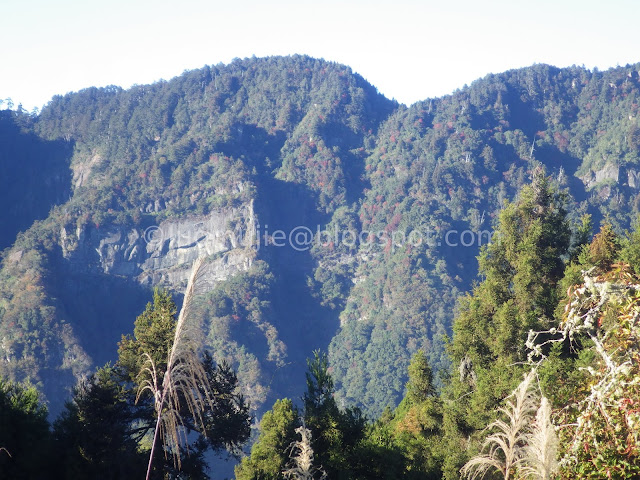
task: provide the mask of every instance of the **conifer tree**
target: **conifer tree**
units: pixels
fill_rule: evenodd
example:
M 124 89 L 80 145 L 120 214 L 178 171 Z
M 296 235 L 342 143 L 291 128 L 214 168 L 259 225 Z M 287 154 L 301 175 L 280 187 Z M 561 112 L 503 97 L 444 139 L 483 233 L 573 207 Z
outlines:
M 335 401 L 333 380 L 328 370 L 327 356 L 317 351 L 308 361 L 307 390 L 303 397 L 304 412 L 300 415 L 289 399 L 276 401 L 271 411 L 267 412 L 260 423 L 260 435 L 251 452 L 235 470 L 237 480 L 279 480 L 285 478 L 285 473 L 295 476 L 305 470 L 300 463 L 309 464 L 309 454 L 313 451 L 313 461 L 306 472 L 319 479 L 325 472 L 329 479 L 383 479 L 394 480 L 402 477 L 405 466 L 399 448 L 392 443 L 385 431 L 386 425 L 366 425 L 366 421 L 358 408 L 340 409 Z M 416 367 L 416 373 L 420 378 L 416 392 L 434 393 L 429 380 L 423 381 L 423 373 L 432 378 L 427 365 L 421 364 Z
M 290 446 L 295 440 L 295 431 L 299 424 L 299 415 L 297 410 L 289 399 L 276 400 L 271 410 L 264 414 L 260 423 L 260 434 L 256 442 L 253 446 L 249 457 L 245 457 L 235 469 L 235 480 L 278 480 L 284 478 L 283 472 L 288 460 L 287 452 Z
M 567 253 L 570 242 L 570 230 L 566 217 L 564 195 L 554 188 L 542 170 L 536 170 L 533 175 L 532 184 L 524 187 L 516 201 L 506 204 L 501 214 L 491 243 L 482 250 L 479 259 L 479 273 L 482 280 L 467 297 L 461 301 L 459 312 L 455 320 L 450 352 L 457 371 L 445 393 L 445 429 L 451 452 L 467 452 L 457 457 L 453 455 L 447 457 L 446 478 L 457 478 L 460 465 L 465 456 L 476 452 L 478 447 L 476 434 L 490 423 L 501 400 L 517 385 L 522 374 L 527 355 L 525 345 L 529 330 L 547 328 L 551 323 L 558 298 L 557 286 L 564 272 L 562 256 Z
M 0 478 L 20 479 L 47 478 L 51 464 L 49 425 L 47 421 L 47 407 L 41 402 L 39 393 L 34 386 L 4 381 L 0 377 Z
M 176 329 L 180 325 L 176 317 L 177 308 L 170 295 L 163 290 L 155 290 L 153 303 L 148 304 L 146 310 L 136 319 L 133 336 L 125 336 L 120 343 L 118 366 L 137 393 L 141 416 L 140 420 L 154 435 L 153 445 L 163 447 L 164 455 L 150 456 L 149 473 L 154 470 L 172 471 L 176 469 L 183 471 L 190 470 L 200 476 L 204 475 L 205 464 L 202 456 L 207 447 L 216 450 L 225 448 L 234 454 L 249 436 L 250 421 L 249 408 L 242 395 L 236 393 L 237 377 L 226 364 L 215 365 L 210 356 L 204 353 L 200 359 L 189 353 L 186 360 L 171 358 L 175 348 Z M 158 404 L 159 395 L 168 387 L 164 379 L 171 366 L 178 375 L 189 361 L 189 367 L 197 368 L 197 378 L 179 384 L 181 389 L 188 389 L 201 403 L 201 412 L 184 402 L 185 394 L 177 388 L 174 394 L 176 402 Z M 157 434 L 160 414 L 166 422 L 166 410 L 175 417 L 162 430 L 170 436 L 162 443 Z M 189 435 L 190 431 L 197 434 L 194 442 Z M 173 463 L 167 458 L 180 455 Z M 157 388 L 152 396 L 150 384 Z M 178 444 L 191 441 L 182 448 Z
M 358 408 L 339 409 L 334 397 L 334 382 L 328 370 L 328 359 L 326 354 L 315 351 L 313 358 L 308 360 L 307 385 L 307 392 L 303 395 L 305 426 L 311 430 L 313 437 L 312 444 L 316 465 L 322 465 L 329 478 L 342 479 L 352 478 L 352 457 L 359 441 L 364 437 L 365 420 Z
M 436 391 L 433 382 L 433 374 L 424 351 L 419 350 L 413 357 L 408 369 L 409 379 L 407 386 L 407 399 L 413 403 L 423 402 L 429 398 L 436 396 Z
M 408 368 L 409 378 L 406 387 L 406 396 L 395 411 L 394 416 L 389 424 L 393 434 L 394 442 L 403 454 L 405 459 L 403 477 L 410 479 L 440 479 L 444 452 L 442 446 L 442 404 L 437 395 L 433 382 L 433 375 L 424 352 L 420 350 L 414 355 Z
M 610 223 L 605 223 L 601 228 L 600 232 L 594 237 L 589 247 L 589 262 L 593 265 L 597 267 L 598 271 L 603 272 L 608 270 L 615 261 L 617 257 L 619 249 L 619 240 Z
M 99 370 L 88 380 L 76 388 L 73 399 L 65 405 L 65 409 L 54 424 L 55 447 L 59 462 L 60 478 L 92 479 L 97 478 L 111 479 L 142 478 L 146 464 L 146 458 L 137 452 L 137 442 L 146 428 L 139 429 L 135 422 L 137 415 L 133 403 L 133 396 L 124 386 L 116 369 L 108 365 Z

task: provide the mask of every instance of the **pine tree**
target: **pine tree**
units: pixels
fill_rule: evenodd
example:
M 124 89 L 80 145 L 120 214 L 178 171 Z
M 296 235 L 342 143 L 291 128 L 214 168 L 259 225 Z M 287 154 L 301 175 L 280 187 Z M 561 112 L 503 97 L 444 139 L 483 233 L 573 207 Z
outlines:
M 341 411 L 338 407 L 334 397 L 334 382 L 328 370 L 328 359 L 326 354 L 315 351 L 313 358 L 308 360 L 307 389 L 303 397 L 305 426 L 311 430 L 313 436 L 312 445 L 316 463 L 322 466 L 329 478 L 342 479 L 351 478 L 351 457 L 357 444 L 362 438 L 364 434 L 365 420 L 358 408 L 351 408 Z
M 598 271 L 603 272 L 608 270 L 615 261 L 617 257 L 619 249 L 619 240 L 610 223 L 605 223 L 601 228 L 600 232 L 594 237 L 589 247 L 589 262 L 593 265 L 597 267 Z
M 433 381 L 433 374 L 430 367 L 425 353 L 420 349 L 413 357 L 408 369 L 409 379 L 406 386 L 407 392 L 406 396 L 408 401 L 412 403 L 418 403 L 426 401 L 427 399 L 436 395 L 436 392 Z
M 237 480 L 280 479 L 284 478 L 284 471 L 289 471 L 292 475 L 297 467 L 291 463 L 292 446 L 301 441 L 295 430 L 302 426 L 311 433 L 306 438 L 313 453 L 314 465 L 322 468 L 322 472 L 313 470 L 319 476 L 326 471 L 327 478 L 338 479 L 366 478 L 360 473 L 372 470 L 370 453 L 375 453 L 371 445 L 363 445 L 365 435 L 366 421 L 358 408 L 340 409 L 335 401 L 333 380 L 328 370 L 328 360 L 326 355 L 315 350 L 313 358 L 308 359 L 307 390 L 303 396 L 304 411 L 300 419 L 290 400 L 280 400 L 274 404 L 272 411 L 266 413 L 262 419 L 260 437 L 252 449 L 250 457 L 244 459 L 236 469 Z M 293 453 L 294 457 L 301 452 L 299 448 Z

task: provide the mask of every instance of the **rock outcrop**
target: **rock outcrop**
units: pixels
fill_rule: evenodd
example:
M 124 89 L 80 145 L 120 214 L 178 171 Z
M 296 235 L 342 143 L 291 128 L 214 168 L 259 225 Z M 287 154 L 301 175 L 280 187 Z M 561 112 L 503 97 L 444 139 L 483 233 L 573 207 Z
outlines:
M 636 190 L 640 190 L 640 171 L 633 168 L 623 167 L 612 164 L 608 164 L 596 171 L 591 171 L 586 175 L 580 177 L 587 189 L 592 188 L 602 183 L 607 181 Z
M 629 169 L 627 172 L 627 184 L 629 187 L 637 190 L 640 189 L 640 172 L 634 169 Z
M 68 266 L 73 271 L 88 271 L 132 278 L 144 286 L 161 286 L 180 292 L 185 286 L 193 260 L 204 255 L 207 259 L 202 281 L 211 286 L 218 281 L 225 280 L 235 273 L 248 270 L 254 257 L 255 225 L 253 201 L 240 206 L 216 210 L 204 216 L 186 216 L 168 220 L 146 228 L 123 226 L 100 228 L 89 226 L 78 227 L 75 232 L 69 233 L 67 228 L 62 228 L 60 235 L 62 250 Z
M 596 171 L 591 171 L 586 175 L 580 177 L 584 184 L 587 189 L 591 188 L 606 180 L 612 180 L 617 183 L 620 178 L 620 166 L 612 164 L 607 164 L 602 168 Z

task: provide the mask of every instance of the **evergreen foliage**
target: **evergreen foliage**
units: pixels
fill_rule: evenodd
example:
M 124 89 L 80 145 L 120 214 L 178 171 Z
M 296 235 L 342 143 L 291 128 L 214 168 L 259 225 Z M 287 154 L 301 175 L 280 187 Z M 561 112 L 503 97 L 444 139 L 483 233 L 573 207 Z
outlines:
M 157 276 L 142 276 L 133 256 L 114 271 L 98 246 L 115 232 L 140 237 L 148 226 L 251 207 L 252 223 L 291 230 L 297 226 L 323 230 L 307 252 L 265 244 L 248 252 L 243 272 L 215 284 L 195 308 L 210 355 L 200 359 L 208 381 L 227 397 L 204 419 L 208 441 L 193 441 L 182 465 L 195 476 L 204 475 L 202 457 L 205 447 L 237 447 L 248 433 L 248 409 L 235 390 L 238 385 L 260 415 L 265 404 L 275 404 L 271 417 L 264 415 L 261 446 L 237 471 L 242 478 L 283 475 L 301 415 L 310 431 L 314 460 L 332 478 L 458 478 L 460 467 L 481 450 L 484 429 L 494 421 L 504 398 L 515 389 L 530 361 L 539 362 L 540 383 L 557 420 L 562 406 L 584 404 L 586 391 L 607 375 L 597 342 L 586 333 L 558 342 L 563 319 L 578 289 L 587 304 L 596 294 L 585 282 L 582 272 L 631 293 L 640 264 L 638 229 L 623 235 L 640 210 L 639 65 L 620 66 L 603 72 L 539 65 L 488 76 L 450 95 L 404 106 L 389 100 L 347 67 L 303 56 L 235 60 L 228 65 L 209 66 L 149 86 L 93 88 L 53 98 L 40 114 L 0 111 L 0 248 L 4 248 L 0 273 L 0 375 L 10 383 L 28 381 L 45 395 L 53 415 L 58 413 L 77 379 L 86 378 L 53 429 L 68 470 L 81 475 L 107 463 L 106 450 L 128 448 L 132 431 L 127 415 L 133 415 L 141 432 L 154 424 L 151 396 L 133 404 L 145 351 L 158 372 L 165 372 L 174 337 L 176 308 L 169 294 L 159 291 L 131 331 L 130 322 Z M 619 434 L 597 418 L 593 424 L 605 433 L 603 458 L 590 457 L 589 442 L 564 476 L 635 475 L 635 452 L 620 450 Z M 601 329 L 610 332 L 601 347 L 634 350 L 607 325 L 633 331 L 630 297 L 623 296 L 620 305 L 606 303 Z M 111 445 L 73 440 L 101 430 L 88 417 L 100 418 L 99 405 L 123 420 L 102 436 Z M 619 423 L 633 419 L 637 391 L 623 390 L 609 416 Z M 273 401 L 279 397 L 295 398 L 304 388 L 304 359 L 317 347 L 328 353 L 311 359 L 302 409 Z M 95 366 L 116 358 L 115 347 L 104 339 L 123 335 L 118 362 L 92 376 Z M 170 475 L 178 475 L 170 461 L 161 467 Z M 581 439 L 602 440 L 586 429 Z M 591 227 L 602 224 L 600 232 L 591 240 Z
M 133 404 L 132 395 L 121 381 L 119 370 L 108 365 L 99 370 L 88 380 L 76 389 L 73 399 L 54 423 L 53 435 L 55 439 L 59 473 L 59 478 L 93 479 L 98 478 L 120 479 L 137 477 L 142 479 L 147 459 L 138 452 L 138 443 L 147 429 L 136 424 L 140 414 Z
M 189 473 L 202 476 L 206 467 L 202 459 L 203 452 L 210 448 L 217 450 L 225 448 L 235 454 L 248 437 L 250 420 L 248 405 L 237 391 L 237 378 L 226 364 L 215 365 L 210 354 L 199 359 L 191 344 L 176 345 L 176 341 L 187 342 L 189 337 L 185 337 L 190 326 L 183 325 L 190 307 L 186 302 L 178 319 L 174 318 L 177 312 L 175 304 L 167 292 L 155 290 L 154 300 L 136 320 L 133 336 L 124 337 L 119 346 L 119 367 L 135 393 L 135 401 L 143 415 L 139 420 L 146 424 L 146 430 L 152 437 L 150 448 L 160 447 L 165 455 L 149 456 L 149 473 L 152 467 L 160 471 L 185 470 Z M 185 300 L 190 302 L 193 296 L 194 281 L 192 277 Z M 194 432 L 195 440 L 189 437 L 189 432 Z M 186 349 L 184 354 L 175 349 Z M 194 369 L 194 375 L 185 369 Z M 167 380 L 168 375 L 174 375 L 173 379 Z M 190 400 L 185 399 L 189 395 L 194 397 Z M 164 394 L 166 401 L 160 403 Z M 169 382 L 177 382 L 173 387 Z M 174 462 L 168 459 L 173 456 Z
M 454 326 L 454 334 L 450 349 L 453 361 L 458 370 L 453 374 L 445 395 L 448 407 L 445 411 L 447 433 L 452 449 L 473 451 L 473 444 L 465 445 L 463 438 L 478 432 L 489 424 L 500 402 L 514 387 L 523 370 L 523 364 L 527 359 L 525 344 L 530 330 L 541 330 L 551 324 L 558 300 L 557 287 L 564 272 L 562 257 L 568 250 L 570 237 L 563 196 L 555 190 L 541 172 L 536 172 L 531 186 L 524 187 L 517 201 L 505 205 L 494 234 L 495 240 L 484 249 L 479 259 L 480 273 L 483 279 L 473 292 L 462 300 Z M 457 478 L 455 458 L 451 455 L 446 478 Z
M 21 384 L 13 383 L 0 379 L 0 448 L 0 473 L 3 478 L 28 479 L 45 477 L 49 474 L 53 458 L 51 454 L 51 441 L 46 407 L 41 402 L 39 393 L 35 387 Z
M 420 350 L 413 357 L 408 370 L 409 378 L 406 387 L 406 395 L 388 421 L 386 428 L 391 434 L 394 448 L 401 452 L 404 462 L 404 470 L 396 474 L 397 478 L 418 479 L 440 479 L 444 458 L 446 454 L 442 440 L 443 432 L 442 426 L 443 405 L 436 393 L 433 382 L 433 376 L 425 354 Z
M 283 478 L 283 473 L 289 460 L 290 445 L 295 441 L 295 431 L 299 423 L 299 415 L 297 410 L 289 399 L 276 400 L 272 408 L 264 414 L 260 422 L 260 435 L 252 447 L 250 456 L 243 458 L 242 462 L 235 469 L 235 480 L 274 480 Z

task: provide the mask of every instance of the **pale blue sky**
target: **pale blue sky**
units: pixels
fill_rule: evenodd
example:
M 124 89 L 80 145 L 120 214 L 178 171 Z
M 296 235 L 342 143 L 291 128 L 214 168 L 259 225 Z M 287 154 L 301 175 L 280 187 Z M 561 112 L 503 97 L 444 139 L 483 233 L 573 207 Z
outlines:
M 175 1 L 3 0 L 0 4 L 0 98 L 10 97 L 28 109 L 42 106 L 54 95 L 93 86 L 142 84 L 172 77 L 207 64 L 227 63 L 235 57 L 305 54 L 349 65 L 387 96 L 407 104 L 430 97 L 444 95 L 484 75 L 538 63 L 566 66 L 574 64 L 603 69 L 620 64 L 640 62 L 640 2 L 631 0 L 589 1 L 538 0 L 533 2 L 465 0 L 444 2 L 400 0 L 394 1 L 255 1 Z

